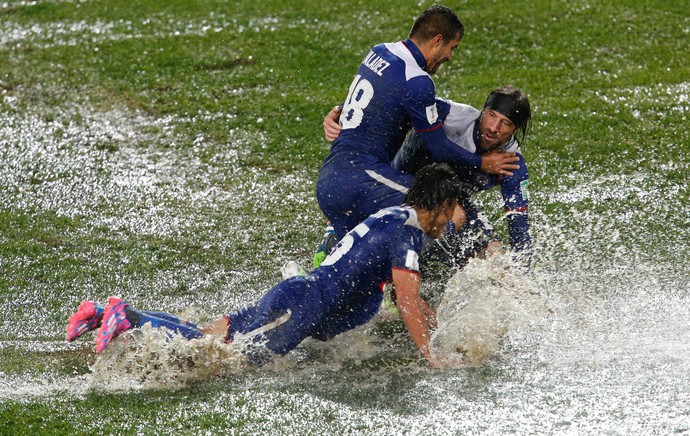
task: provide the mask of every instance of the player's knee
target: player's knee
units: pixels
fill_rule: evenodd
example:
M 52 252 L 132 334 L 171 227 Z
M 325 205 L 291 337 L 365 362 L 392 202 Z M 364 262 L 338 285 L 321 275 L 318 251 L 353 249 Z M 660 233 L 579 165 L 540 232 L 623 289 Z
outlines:
M 230 321 L 228 317 L 223 317 L 215 321 L 200 329 L 202 333 L 210 335 L 221 335 L 225 336 L 228 330 Z

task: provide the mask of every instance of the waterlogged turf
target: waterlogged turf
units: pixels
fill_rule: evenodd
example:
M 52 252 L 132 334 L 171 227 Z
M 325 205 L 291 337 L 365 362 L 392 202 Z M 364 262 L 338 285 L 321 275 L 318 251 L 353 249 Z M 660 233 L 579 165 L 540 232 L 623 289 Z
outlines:
M 330 342 L 307 341 L 293 353 L 259 370 L 247 366 L 239 344 L 225 345 L 218 337 L 189 342 L 148 328 L 123 334 L 101 355 L 95 356 L 92 334 L 71 343 L 64 342 L 66 320 L 84 298 L 102 300 L 115 293 L 141 308 L 170 311 L 202 323 L 255 300 L 280 279 L 280 265 L 292 258 L 307 267 L 325 224 L 314 198 L 315 175 L 328 150 L 321 131 L 322 116 L 345 95 L 357 65 L 371 44 L 404 38 L 412 19 L 428 3 L 395 6 L 376 1 L 342 3 L 213 1 L 160 2 L 40 1 L 0 2 L 0 430 L 0 434 L 624 434 L 690 433 L 690 290 L 688 269 L 690 216 L 688 123 L 690 82 L 687 4 L 681 1 L 561 2 L 467 2 L 454 5 L 467 30 L 452 62 L 443 66 L 435 79 L 439 94 L 480 107 L 491 88 L 510 83 L 527 91 L 534 110 L 534 127 L 523 149 L 530 166 L 531 219 L 536 252 L 529 272 L 517 274 L 504 257 L 473 262 L 450 279 L 424 288 L 439 304 L 440 327 L 433 341 L 437 352 L 466 363 L 455 369 L 431 370 L 420 359 L 399 321 L 388 315 Z M 500 195 L 493 191 L 477 198 L 504 236 Z

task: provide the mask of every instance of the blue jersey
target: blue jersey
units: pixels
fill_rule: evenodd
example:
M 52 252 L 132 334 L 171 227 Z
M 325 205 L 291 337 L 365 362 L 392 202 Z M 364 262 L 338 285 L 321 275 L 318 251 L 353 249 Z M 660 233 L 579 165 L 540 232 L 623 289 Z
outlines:
M 237 334 L 246 334 L 282 319 L 286 321 L 262 334 L 258 341 L 265 340 L 265 347 L 273 353 L 286 354 L 306 338 L 311 337 L 324 340 L 363 324 L 370 320 L 377 312 L 382 300 L 382 284 L 390 280 L 392 269 L 404 269 L 418 274 L 419 268 L 418 258 L 425 236 L 418 222 L 415 210 L 407 207 L 392 207 L 381 211 L 363 221 L 345 236 L 319 267 L 307 276 L 291 278 L 279 283 L 254 305 L 229 314 L 230 324 L 227 338 L 232 339 Z
M 529 198 L 527 165 L 520 151 L 518 141 L 513 137 L 501 150 L 508 152 L 515 152 L 519 159 L 516 163 L 521 167 L 513 172 L 513 176 L 500 176 L 488 174 L 478 169 L 469 168 L 462 165 L 453 165 L 459 178 L 469 186 L 472 192 L 487 190 L 496 186 L 500 186 L 508 224 L 511 246 L 517 252 L 531 249 L 531 239 L 529 234 L 528 211 Z M 481 157 L 479 147 L 480 141 L 479 118 L 482 112 L 470 106 L 446 100 L 437 99 L 439 118 L 443 120 L 443 128 L 446 135 L 456 146 Z M 394 160 L 393 165 L 396 169 L 412 174 L 425 165 L 434 161 L 431 153 L 420 134 L 410 134 Z M 464 204 L 467 213 L 468 223 L 473 223 L 477 228 L 484 226 L 483 233 L 493 237 L 493 230 L 483 214 L 473 204 Z
M 335 156 L 343 153 L 367 156 L 378 162 L 387 163 L 391 161 L 411 127 L 425 131 L 435 129 L 441 125 L 436 112 L 435 86 L 429 74 L 424 71 L 426 61 L 416 46 L 410 40 L 401 42 L 376 45 L 368 54 L 360 66 L 350 88 L 342 109 L 340 120 L 342 131 L 333 143 L 330 155 Z
M 337 301 L 361 290 L 374 289 L 391 279 L 391 269 L 402 269 L 419 272 L 418 255 L 424 238 L 424 234 L 418 223 L 415 209 L 404 207 L 391 207 L 380 211 L 368 218 L 358 225 L 339 241 L 335 248 L 313 273 L 316 278 L 326 283 L 333 283 L 337 286 L 329 288 L 335 291 L 334 295 L 328 296 L 329 300 Z
M 360 65 L 344 102 L 340 119 L 342 131 L 334 142 L 321 170 L 317 183 L 317 199 L 322 211 L 330 220 L 339 238 L 368 216 L 380 209 L 401 204 L 413 178 L 392 168 L 390 163 L 402 144 L 407 132 L 412 128 L 424 138 L 433 154 L 439 161 L 464 162 L 468 165 L 481 167 L 481 158 L 456 146 L 445 135 L 437 111 L 434 82 L 426 71 L 426 60 L 417 46 L 409 39 L 401 42 L 380 44 L 372 48 Z

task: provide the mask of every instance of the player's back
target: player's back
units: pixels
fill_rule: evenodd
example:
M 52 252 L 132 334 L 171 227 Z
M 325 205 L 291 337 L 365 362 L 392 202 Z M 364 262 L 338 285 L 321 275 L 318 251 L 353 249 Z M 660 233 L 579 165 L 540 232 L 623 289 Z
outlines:
M 379 162 L 390 162 L 400 146 L 411 125 L 411 120 L 406 107 L 406 101 L 411 99 L 413 94 L 419 92 L 428 92 L 427 88 L 431 86 L 433 94 L 433 85 L 427 73 L 422 70 L 413 56 L 403 42 L 380 44 L 372 48 L 363 61 L 351 85 L 345 101 L 340 119 L 343 129 L 333 145 L 332 153 L 343 152 L 351 154 L 372 156 Z
M 363 221 L 338 242 L 334 250 L 313 273 L 316 280 L 323 280 L 336 285 L 344 293 L 369 292 L 377 290 L 380 284 L 390 279 L 392 267 L 418 271 L 417 256 L 420 251 L 424 235 L 419 225 L 414 209 L 407 207 L 390 207 L 382 210 Z

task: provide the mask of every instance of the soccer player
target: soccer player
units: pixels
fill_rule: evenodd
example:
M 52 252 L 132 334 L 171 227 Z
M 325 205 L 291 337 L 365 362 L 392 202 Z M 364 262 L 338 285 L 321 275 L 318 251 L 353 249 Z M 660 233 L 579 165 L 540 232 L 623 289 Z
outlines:
M 431 354 L 429 349 L 430 333 L 436 322 L 434 311 L 419 295 L 421 281 L 418 260 L 424 239 L 440 237 L 446 224 L 452 219 L 461 224 L 464 217 L 457 200 L 462 194 L 457 176 L 447 164 L 432 164 L 418 171 L 402 205 L 383 209 L 366 219 L 345 235 L 318 269 L 305 276 L 295 276 L 277 284 L 255 304 L 232 313 L 203 328 L 164 313 L 139 311 L 119 298 L 111 297 L 106 309 L 92 302 L 84 302 L 69 319 L 67 340 L 73 340 L 86 332 L 98 328 L 95 351 L 102 352 L 114 337 L 126 330 L 150 323 L 155 327 L 165 327 L 190 339 L 198 338 L 205 334 L 221 334 L 229 341 L 248 336 L 265 346 L 251 347 L 247 354 L 250 361 L 258 365 L 266 363 L 274 355 L 284 355 L 308 337 L 325 340 L 366 323 L 377 313 L 382 301 L 381 284 L 392 279 L 396 289 L 396 303 L 408 332 L 424 358 L 433 366 L 441 366 L 445 363 Z
M 501 244 L 488 219 L 470 200 L 471 194 L 500 186 L 508 224 L 511 250 L 521 255 L 525 261 L 529 261 L 532 244 L 529 231 L 528 210 L 529 195 L 527 165 L 519 148 L 531 126 L 531 110 L 528 98 L 521 90 L 506 85 L 493 90 L 489 95 L 481 111 L 471 106 L 437 98 L 439 117 L 443 122 L 443 129 L 448 138 L 459 147 L 479 156 L 501 151 L 516 153 L 519 168 L 510 174 L 496 175 L 462 165 L 452 165 L 461 180 L 468 195 L 462 205 L 467 218 L 465 226 L 455 234 L 446 233 L 443 244 L 449 246 L 430 245 L 430 254 L 437 258 L 447 258 L 449 254 L 453 255 L 452 261 L 458 266 L 464 265 L 468 258 L 483 253 L 501 250 Z M 420 134 L 411 131 L 393 162 L 392 167 L 413 175 L 418 169 L 435 160 Z M 335 140 L 342 128 L 338 122 L 341 108 L 335 107 L 324 119 L 324 130 L 327 140 Z
M 531 126 L 531 110 L 528 98 L 522 91 L 513 87 L 508 86 L 495 89 L 489 94 L 481 111 L 468 105 L 447 101 L 439 101 L 439 116 L 444 118 L 444 131 L 451 141 L 466 150 L 480 156 L 500 151 L 514 152 L 518 158 L 519 168 L 510 175 L 493 175 L 480 170 L 458 165 L 453 166 L 468 193 L 467 200 L 463 204 L 467 218 L 465 227 L 460 231 L 458 238 L 445 238 L 444 242 L 450 242 L 456 263 L 460 266 L 469 258 L 483 252 L 499 250 L 500 242 L 489 220 L 469 199 L 471 194 L 500 186 L 507 220 L 511 249 L 528 262 L 531 255 L 532 242 L 529 231 L 528 208 L 529 198 L 527 165 L 519 147 Z M 419 168 L 435 160 L 421 136 L 413 132 L 408 137 L 393 162 L 394 167 L 413 175 Z M 443 255 L 449 250 L 439 249 L 436 254 Z
M 390 163 L 401 146 L 408 131 L 413 128 L 425 142 L 435 161 L 453 162 L 494 174 L 508 174 L 518 167 L 512 163 L 518 159 L 513 153 L 496 153 L 480 156 L 454 145 L 444 133 L 438 113 L 434 82 L 431 77 L 443 63 L 450 60 L 464 33 L 464 27 L 455 13 L 447 7 L 436 5 L 425 10 L 416 19 L 406 40 L 393 43 L 384 43 L 374 46 L 360 65 L 342 107 L 339 121 L 343 130 L 335 140 L 318 176 L 316 191 L 319 206 L 332 225 L 337 239 L 341 238 L 363 219 L 382 208 L 402 204 L 404 196 L 412 180 L 412 176 L 392 167 Z

